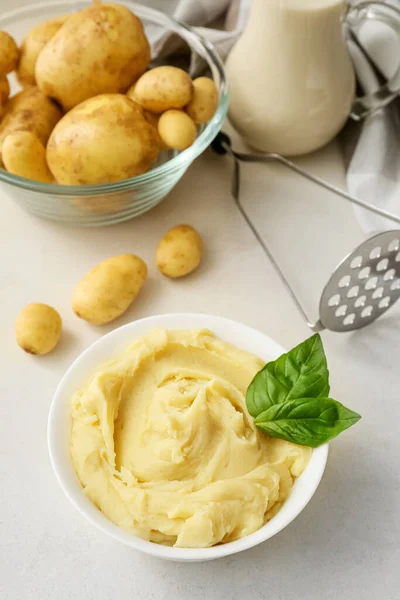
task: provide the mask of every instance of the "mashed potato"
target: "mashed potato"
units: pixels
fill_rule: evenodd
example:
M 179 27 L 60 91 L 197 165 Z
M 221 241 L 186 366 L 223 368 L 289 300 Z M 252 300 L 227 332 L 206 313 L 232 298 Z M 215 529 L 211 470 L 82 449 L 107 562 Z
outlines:
M 175 331 L 155 330 L 131 345 L 121 357 L 98 368 L 86 386 L 74 395 L 72 405 L 71 455 L 74 467 L 87 496 L 114 523 L 138 536 L 155 542 L 182 547 L 207 547 L 241 538 L 262 527 L 278 510 L 290 492 L 294 479 L 307 467 L 311 449 L 268 437 L 258 430 L 246 410 L 245 397 L 247 387 L 254 376 L 264 365 L 263 361 L 220 340 L 208 331 Z

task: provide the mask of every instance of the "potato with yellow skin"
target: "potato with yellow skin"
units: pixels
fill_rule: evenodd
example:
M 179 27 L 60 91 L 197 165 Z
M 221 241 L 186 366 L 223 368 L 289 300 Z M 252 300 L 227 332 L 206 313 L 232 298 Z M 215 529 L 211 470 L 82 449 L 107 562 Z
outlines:
M 36 85 L 35 72 L 35 67 L 37 59 L 39 55 L 47 43 L 51 40 L 67 19 L 69 15 L 58 17 L 54 19 L 40 23 L 31 29 L 21 43 L 19 60 L 17 68 L 17 78 L 20 84 L 24 88 Z
M 30 131 L 34 133 L 43 145 L 46 145 L 50 135 L 57 122 L 61 119 L 62 113 L 59 107 L 48 98 L 36 87 L 29 87 L 8 100 L 4 108 L 3 118 L 0 124 L 0 153 L 5 138 L 11 133 L 18 131 Z
M 158 122 L 158 132 L 161 139 L 165 146 L 171 149 L 179 150 L 183 150 L 191 146 L 195 141 L 197 134 L 197 128 L 193 121 L 185 112 L 178 110 L 168 110 L 161 115 Z
M 214 115 L 217 109 L 219 101 L 219 97 L 218 90 L 213 80 L 207 77 L 201 77 L 194 80 L 193 83 L 194 92 L 191 100 L 185 109 L 187 113 L 196 124 L 202 124 L 208 122 Z
M 33 303 L 24 307 L 17 317 L 15 328 L 16 338 L 18 345 L 27 353 L 38 355 L 43 355 L 49 353 L 57 344 L 60 338 L 62 327 L 62 322 L 59 313 L 53 308 L 45 304 L 37 303 Z
M 156 264 L 161 273 L 171 278 L 179 278 L 187 275 L 194 271 L 199 265 L 201 261 L 203 252 L 203 245 L 202 240 L 198 232 L 192 227 L 188 225 L 179 225 L 170 229 L 161 240 L 156 251 Z
M 4 76 L 10 73 L 16 69 L 18 63 L 19 55 L 19 50 L 17 45 L 15 41 L 8 33 L 4 31 L 0 31 L 0 75 Z
M 146 69 L 150 60 L 150 47 L 141 22 L 127 7 L 117 4 L 97 3 L 85 9 L 71 15 L 39 54 L 35 68 L 35 76 L 38 86 L 46 95 L 57 100 L 66 111 L 86 100 L 100 94 L 125 92 L 128 88 Z
M 191 78 L 186 72 L 179 68 L 171 66 L 161 66 L 149 70 L 140 77 L 134 86 L 133 93 L 133 99 L 145 109 L 158 114 L 170 109 L 180 109 L 187 105 L 191 100 L 193 93 L 193 84 Z
M 83 278 L 74 291 L 72 298 L 72 307 L 77 316 L 95 325 L 105 324 L 115 319 L 124 313 L 136 298 L 147 276 L 147 266 L 143 260 L 133 254 L 124 254 L 109 258 L 96 266 Z
M 73 109 L 63 117 L 54 129 L 48 142 L 46 155 L 49 168 L 58 183 L 68 185 L 86 185 L 113 182 L 136 176 L 147 171 L 157 157 L 159 150 L 158 135 L 154 127 L 148 123 L 132 100 L 121 94 L 104 94 L 87 100 Z
M 6 76 L 0 76 L 0 107 L 4 107 L 8 99 L 10 91 L 10 86 L 8 80 Z
M 46 149 L 34 133 L 27 131 L 18 131 L 8 135 L 3 142 L 2 151 L 2 160 L 4 165 L 8 172 L 29 179 L 41 182 L 49 183 L 53 183 L 54 180 L 48 168 L 46 160 Z

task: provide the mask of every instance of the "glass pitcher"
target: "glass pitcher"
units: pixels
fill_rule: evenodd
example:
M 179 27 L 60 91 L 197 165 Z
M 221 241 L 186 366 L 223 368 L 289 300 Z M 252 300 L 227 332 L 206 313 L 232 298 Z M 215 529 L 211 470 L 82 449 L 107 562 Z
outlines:
M 398 8 L 381 2 L 360 2 L 354 5 L 345 0 L 252 0 L 248 22 L 243 34 L 227 59 L 226 68 L 231 96 L 229 115 L 231 122 L 249 145 L 264 152 L 274 152 L 288 156 L 305 154 L 323 146 L 336 136 L 350 115 L 358 119 L 386 103 L 398 92 L 399 76 L 386 84 L 370 97 L 356 98 L 355 74 L 347 43 L 349 35 L 356 39 L 356 31 L 364 22 L 373 19 L 388 23 L 400 33 L 400 12 Z

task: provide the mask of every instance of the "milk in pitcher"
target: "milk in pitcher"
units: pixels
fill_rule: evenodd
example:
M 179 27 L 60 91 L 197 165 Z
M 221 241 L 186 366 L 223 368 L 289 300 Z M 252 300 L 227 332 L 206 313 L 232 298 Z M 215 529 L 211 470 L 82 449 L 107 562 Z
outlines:
M 233 125 L 250 145 L 265 152 L 276 152 L 287 156 L 304 154 L 316 150 L 330 141 L 340 131 L 349 115 L 355 92 L 355 76 L 342 31 L 342 19 L 347 3 L 343 0 L 253 0 L 248 22 L 244 32 L 228 58 L 226 67 L 231 96 L 229 116 Z

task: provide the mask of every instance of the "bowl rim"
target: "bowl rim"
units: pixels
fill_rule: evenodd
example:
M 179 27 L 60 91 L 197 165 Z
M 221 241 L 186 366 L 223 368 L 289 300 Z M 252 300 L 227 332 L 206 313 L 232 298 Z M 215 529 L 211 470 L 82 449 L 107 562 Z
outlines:
M 4 169 L 0 169 L 0 181 L 13 186 L 34 192 L 58 196 L 88 196 L 106 194 L 119 193 L 153 181 L 180 168 L 184 165 L 189 164 L 196 158 L 208 147 L 222 127 L 227 114 L 229 101 L 229 92 L 223 63 L 212 43 L 195 31 L 193 27 L 179 22 L 157 10 L 129 0 L 119 0 L 120 4 L 125 5 L 141 19 L 147 18 L 165 26 L 184 37 L 189 44 L 189 38 L 207 57 L 218 73 L 220 79 L 219 90 L 219 102 L 216 112 L 192 145 L 163 164 L 141 175 L 110 183 L 86 185 L 63 185 L 55 183 L 43 183 L 11 174 Z M 48 8 L 51 10 L 66 4 L 65 0 L 48 1 L 29 4 L 1 14 L 1 21 L 14 20 L 20 16 L 36 10 Z M 78 0 L 89 7 L 91 3 L 85 0 Z M 78 12 L 81 8 L 70 11 Z
M 217 330 L 216 335 L 235 345 L 234 338 L 248 336 L 249 342 L 247 348 L 263 344 L 279 355 L 285 350 L 268 336 L 240 322 L 222 317 L 197 313 L 170 313 L 148 317 L 131 322 L 112 331 L 93 343 L 82 353 L 75 360 L 65 373 L 57 387 L 49 410 L 47 434 L 50 461 L 56 477 L 64 493 L 77 510 L 96 527 L 113 538 L 136 550 L 161 558 L 177 561 L 206 561 L 234 554 L 258 545 L 275 535 L 293 521 L 302 511 L 314 495 L 323 475 L 328 457 L 329 444 L 314 449 L 309 464 L 301 476 L 296 479 L 292 492 L 277 514 L 266 524 L 258 530 L 238 540 L 208 548 L 175 548 L 151 542 L 137 537 L 114 524 L 83 494 L 81 485 L 73 468 L 69 452 L 66 460 L 66 448 L 63 444 L 62 439 L 68 444 L 70 437 L 66 429 L 60 434 L 60 417 L 63 421 L 62 411 L 70 415 L 68 404 L 72 392 L 65 389 L 70 383 L 70 378 L 80 372 L 79 379 L 83 382 L 94 369 L 94 365 L 89 368 L 84 362 L 98 364 L 114 356 L 130 343 L 126 339 L 122 345 L 117 340 L 124 337 L 132 340 L 157 327 L 169 329 L 186 329 L 191 328 Z M 290 508 L 290 502 L 299 481 L 307 479 L 307 492 L 298 497 L 295 507 Z M 93 361 L 93 355 L 102 350 L 105 356 Z M 218 334 L 218 328 L 227 332 L 227 336 Z M 82 378 L 82 371 L 86 370 L 86 374 Z M 77 383 L 69 387 L 76 389 Z M 65 429 L 65 419 L 62 425 Z M 135 329 L 142 331 L 135 333 Z

